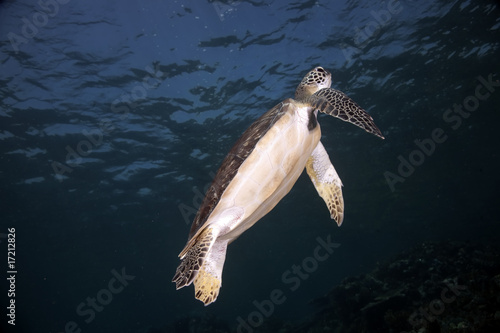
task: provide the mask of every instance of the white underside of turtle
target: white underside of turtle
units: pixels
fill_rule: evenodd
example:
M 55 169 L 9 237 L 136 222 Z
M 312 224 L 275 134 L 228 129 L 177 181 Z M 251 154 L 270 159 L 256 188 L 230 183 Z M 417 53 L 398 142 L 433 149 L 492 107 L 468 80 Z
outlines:
M 216 300 L 221 286 L 222 274 L 228 244 L 233 241 L 275 207 L 279 202 L 291 189 L 305 168 L 318 193 L 326 203 L 332 219 L 340 226 L 344 216 L 344 205 L 341 188 L 342 183 L 325 149 L 321 143 L 321 129 L 316 117 L 319 111 L 352 123 L 379 137 L 383 137 L 370 115 L 343 93 L 331 88 L 331 74 L 321 67 L 316 67 L 306 75 L 297 88 L 294 99 L 286 99 L 264 114 L 247 129 L 229 152 L 218 171 L 194 219 L 187 244 L 180 254 L 181 262 L 173 279 L 178 289 L 195 282 L 195 297 L 207 305 Z

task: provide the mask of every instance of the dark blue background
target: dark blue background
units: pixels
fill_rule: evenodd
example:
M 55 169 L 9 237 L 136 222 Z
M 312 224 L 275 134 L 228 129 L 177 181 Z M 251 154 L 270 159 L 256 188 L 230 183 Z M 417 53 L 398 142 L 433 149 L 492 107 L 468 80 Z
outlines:
M 286 302 L 276 307 L 272 316 L 298 321 L 312 312 L 309 301 L 326 293 L 345 277 L 370 271 L 376 263 L 425 240 L 464 240 L 476 243 L 494 243 L 499 241 L 499 83 L 500 11 L 495 1 L 175 1 L 3 1 L 0 5 L 0 47 L 1 247 L 5 254 L 7 227 L 17 228 L 17 328 L 19 332 L 62 332 L 67 322 L 75 321 L 84 332 L 145 332 L 187 316 L 195 317 L 210 312 L 235 328 L 238 316 L 245 318 L 256 309 L 252 302 L 267 299 L 274 288 L 285 290 Z M 348 94 L 371 114 L 387 139 L 381 140 L 349 124 L 321 115 L 322 141 L 343 182 L 346 214 L 341 229 L 335 225 L 307 176 L 303 175 L 287 197 L 269 214 L 229 247 L 219 299 L 207 308 L 195 299 L 192 286 L 176 292 L 171 280 L 202 192 L 234 141 L 259 115 L 292 94 L 305 73 L 319 64 L 333 73 L 333 87 Z M 318 237 L 328 237 L 341 245 L 293 293 L 282 280 L 282 274 L 314 253 Z M 123 270 L 134 277 L 89 324 L 76 311 L 79 304 L 107 289 L 115 271 Z M 391 188 L 386 180 L 387 171 L 398 175 L 399 160 L 412 157 L 421 164 Z M 428 140 L 437 127 L 447 136 L 428 156 L 417 153 L 415 140 Z M 459 123 L 442 119 L 447 110 L 468 101 L 476 110 Z M 495 83 L 485 100 L 474 99 L 480 76 Z M 7 296 L 2 296 L 2 307 L 7 306 Z

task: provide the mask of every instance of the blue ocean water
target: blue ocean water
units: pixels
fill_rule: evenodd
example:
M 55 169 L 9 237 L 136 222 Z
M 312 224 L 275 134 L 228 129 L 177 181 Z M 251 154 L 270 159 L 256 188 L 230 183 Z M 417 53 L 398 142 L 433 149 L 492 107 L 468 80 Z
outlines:
M 316 311 L 310 301 L 322 296 L 347 277 L 368 272 L 380 262 L 423 241 L 463 241 L 491 245 L 499 242 L 499 141 L 498 132 L 500 97 L 500 9 L 496 1 L 227 1 L 129 1 L 22 0 L 0 2 L 0 110 L 1 184 L 0 241 L 6 258 L 9 228 L 15 228 L 16 250 L 15 316 L 16 332 L 153 332 L 185 318 L 195 321 L 213 315 L 235 331 L 276 290 L 283 293 L 267 318 L 299 322 Z M 323 143 L 344 184 L 345 221 L 338 229 L 306 175 L 302 175 L 292 190 L 272 212 L 229 246 L 219 299 L 207 308 L 195 299 L 192 286 L 176 291 L 171 279 L 179 262 L 177 256 L 186 242 L 190 225 L 206 188 L 230 147 L 255 119 L 294 92 L 303 75 L 318 64 L 333 73 L 333 87 L 347 94 L 370 113 L 386 139 L 381 140 L 337 119 L 320 114 Z M 327 260 L 311 264 L 309 274 L 297 274 L 293 268 L 308 262 L 318 245 L 329 240 L 337 245 Z M 1 290 L 3 310 L 9 305 L 8 284 Z M 2 310 L 2 327 L 13 328 Z M 7 258 L 1 272 L 8 275 Z

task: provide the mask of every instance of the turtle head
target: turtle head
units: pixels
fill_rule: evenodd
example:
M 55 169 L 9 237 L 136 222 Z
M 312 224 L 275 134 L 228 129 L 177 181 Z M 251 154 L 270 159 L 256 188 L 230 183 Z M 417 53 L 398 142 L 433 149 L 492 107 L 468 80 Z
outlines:
M 321 67 L 316 67 L 305 75 L 305 76 L 301 82 L 298 86 L 295 93 L 295 100 L 301 100 L 310 96 L 320 90 L 324 88 L 329 88 L 331 85 L 331 75 L 328 71 Z

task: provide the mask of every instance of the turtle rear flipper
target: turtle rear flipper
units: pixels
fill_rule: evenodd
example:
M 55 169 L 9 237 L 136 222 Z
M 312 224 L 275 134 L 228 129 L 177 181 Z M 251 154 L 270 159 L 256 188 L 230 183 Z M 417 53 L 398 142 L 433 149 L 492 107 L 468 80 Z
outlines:
M 311 105 L 314 108 L 322 112 L 338 118 L 344 121 L 349 122 L 383 139 L 385 139 L 381 132 L 375 124 L 372 117 L 362 108 L 355 102 L 345 94 L 342 92 L 332 88 L 325 88 L 318 91 L 308 98 L 307 100 Z
M 217 240 L 217 229 L 208 227 L 199 235 L 194 243 L 186 252 L 181 263 L 178 267 L 172 281 L 176 283 L 176 290 L 189 285 L 194 281 L 195 291 L 195 297 L 207 305 L 215 301 L 218 295 L 221 284 L 221 279 L 228 241 Z
M 177 269 L 172 281 L 176 283 L 176 290 L 191 284 L 198 274 L 203 265 L 206 260 L 211 248 L 215 242 L 217 235 L 214 235 L 214 228 L 206 228 L 196 239 L 189 248 L 184 249 L 180 256 L 182 260 Z
M 334 167 L 333 166 L 325 149 L 321 142 L 319 142 L 306 163 L 306 170 L 314 185 L 318 193 L 324 200 L 331 214 L 331 218 L 335 220 L 339 226 L 342 224 L 344 216 L 344 204 L 341 187 L 342 183 Z
M 210 249 L 199 271 L 194 280 L 195 292 L 195 298 L 203 302 L 206 307 L 217 299 L 221 285 L 222 274 L 228 242 L 226 241 L 217 240 Z

